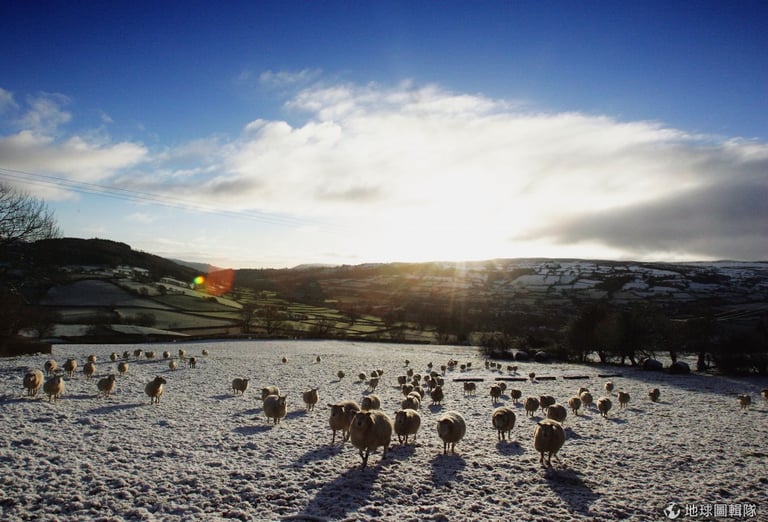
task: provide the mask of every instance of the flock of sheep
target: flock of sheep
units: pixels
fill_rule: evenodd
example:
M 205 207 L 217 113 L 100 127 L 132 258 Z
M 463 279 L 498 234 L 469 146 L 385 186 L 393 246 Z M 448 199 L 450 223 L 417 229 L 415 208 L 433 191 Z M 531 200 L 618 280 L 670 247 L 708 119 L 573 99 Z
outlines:
M 400 444 L 414 443 L 422 427 L 421 406 L 428 399 L 432 405 L 440 405 L 446 397 L 446 375 L 459 367 L 461 376 L 471 369 L 471 363 L 461 364 L 452 359 L 437 369 L 430 362 L 424 376 L 414 370 L 406 359 L 403 373 L 395 379 L 403 397 L 393 419 L 382 408 L 382 400 L 374 393 L 383 380 L 383 369 L 358 374 L 358 381 L 366 386 L 366 392 L 360 401 L 348 399 L 328 404 L 329 412 L 328 423 L 332 432 L 331 444 L 335 444 L 338 431 L 342 444 L 348 440 L 359 452 L 363 468 L 367 466 L 370 453 L 382 447 L 384 459 L 395 434 Z M 516 413 L 510 406 L 496 406 L 505 392 L 515 405 L 522 403 L 526 416 L 532 417 L 540 410 L 545 418 L 535 423 L 532 440 L 533 447 L 540 455 L 539 463 L 551 466 L 552 457 L 559 461 L 557 454 L 566 442 L 566 431 L 563 426 L 569 410 L 577 416 L 580 410 L 596 409 L 605 418 L 613 407 L 612 397 L 616 397 L 620 409 L 626 407 L 630 401 L 630 394 L 623 390 L 614 390 L 614 382 L 604 382 L 604 395 L 595 400 L 591 390 L 580 388 L 561 405 L 552 395 L 529 396 L 524 398 L 520 389 L 507 389 L 506 382 L 500 381 L 487 388 L 493 408 L 490 412 L 490 423 L 496 432 L 499 441 L 507 441 L 516 423 Z M 78 366 L 76 359 L 67 359 L 60 370 L 56 361 L 52 359 L 45 363 L 44 370 L 30 369 L 22 380 L 28 396 L 33 397 L 42 389 L 50 401 L 58 400 L 65 391 L 64 375 L 72 378 Z M 443 454 L 455 453 L 455 446 L 466 436 L 467 424 L 459 411 L 445 411 L 436 416 L 435 430 L 443 445 Z M 287 395 L 281 395 L 278 386 L 270 385 L 261 389 L 263 412 L 268 422 L 278 424 L 287 414 Z M 129 372 L 129 359 L 156 359 L 156 352 L 137 349 L 132 354 L 127 351 L 122 354 L 112 353 L 110 359 L 116 363 L 120 375 Z M 198 360 L 180 348 L 177 359 L 166 350 L 161 356 L 168 361 L 168 370 L 175 370 L 181 362 L 194 369 Z M 145 385 L 145 392 L 151 403 L 159 403 L 167 382 L 163 377 L 157 376 Z M 96 385 L 98 394 L 107 398 L 115 388 L 116 376 L 112 374 L 97 380 Z M 320 399 L 318 388 L 309 388 L 301 394 L 307 412 L 312 412 Z M 231 393 L 244 395 L 249 387 L 249 378 L 237 377 L 231 381 Z M 96 356 L 90 355 L 82 370 L 85 379 L 92 380 L 96 372 Z M 473 380 L 457 378 L 453 381 L 463 381 L 464 396 L 476 396 L 478 383 Z M 742 410 L 750 406 L 750 395 L 738 395 L 738 401 Z M 654 387 L 647 394 L 649 400 L 658 402 L 661 390 Z M 502 371 L 502 364 L 486 361 L 486 369 Z M 508 373 L 517 374 L 517 367 L 507 366 Z M 532 383 L 538 382 L 533 372 L 527 378 Z M 763 399 L 768 400 L 768 388 L 761 391 Z M 346 374 L 341 369 L 336 374 L 340 381 Z M 282 357 L 282 364 L 288 364 L 288 358 Z M 316 364 L 322 360 L 317 355 Z M 202 355 L 207 356 L 208 352 L 203 350 Z

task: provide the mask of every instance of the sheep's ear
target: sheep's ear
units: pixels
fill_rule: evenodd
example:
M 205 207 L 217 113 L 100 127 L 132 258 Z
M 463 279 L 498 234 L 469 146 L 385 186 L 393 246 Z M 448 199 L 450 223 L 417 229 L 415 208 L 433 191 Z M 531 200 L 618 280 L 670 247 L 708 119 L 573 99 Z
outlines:
M 327 403 L 327 406 L 330 408 L 332 408 L 334 405 L 330 403 Z
M 540 421 L 538 422 L 537 423 L 538 426 L 542 426 L 542 422 Z

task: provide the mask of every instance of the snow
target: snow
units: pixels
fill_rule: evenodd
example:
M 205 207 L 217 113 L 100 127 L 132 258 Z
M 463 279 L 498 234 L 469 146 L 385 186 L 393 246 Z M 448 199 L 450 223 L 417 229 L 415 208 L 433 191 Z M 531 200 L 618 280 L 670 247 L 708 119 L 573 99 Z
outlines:
M 0 358 L 0 519 L 5 520 L 430 520 L 567 520 L 663 519 L 662 509 L 670 503 L 756 505 L 758 519 L 768 513 L 766 429 L 768 425 L 768 406 L 758 395 L 766 379 L 738 379 L 700 375 L 674 376 L 626 368 L 556 364 L 517 363 L 520 375 L 556 376 L 555 380 L 507 383 L 529 395 L 551 394 L 563 403 L 583 385 L 601 397 L 606 372 L 623 374 L 610 380 L 633 396 L 628 408 L 620 411 L 617 400 L 607 420 L 592 410 L 566 419 L 567 440 L 553 469 L 542 466 L 531 442 L 535 422 L 504 394 L 502 402 L 519 412 L 511 442 L 498 442 L 489 418 L 493 408 L 487 389 L 496 377 L 510 375 L 485 369 L 475 348 L 317 341 L 247 342 L 175 343 L 141 346 L 159 353 L 183 348 L 200 359 L 196 369 L 169 370 L 165 360 L 130 360 L 129 374 L 118 377 L 116 392 L 107 399 L 96 396 L 96 384 L 79 372 L 66 380 L 66 392 L 58 402 L 26 397 L 21 381 L 28 366 L 41 368 L 50 355 Z M 386 461 L 381 462 L 381 449 L 371 455 L 367 469 L 360 469 L 361 457 L 349 443 L 332 445 L 326 403 L 362 398 L 367 386 L 357 381 L 356 374 L 383 368 L 382 383 L 376 391 L 384 410 L 393 418 L 402 398 L 395 377 L 405 373 L 404 359 L 424 374 L 430 361 L 439 366 L 452 358 L 473 363 L 471 371 L 447 371 L 443 406 L 422 405 L 422 426 L 415 446 L 400 446 L 395 437 Z M 88 354 L 97 354 L 97 374 L 117 373 L 109 353 L 135 350 L 136 345 L 56 345 L 52 357 L 61 363 L 75 356 L 81 369 Z M 467 421 L 467 434 L 454 455 L 444 455 L 435 427 L 437 414 L 450 410 L 459 411 Z M 289 412 L 279 425 L 269 425 L 262 413 L 259 389 L 272 383 L 288 394 Z M 143 387 L 157 374 L 169 382 L 159 404 L 151 405 Z M 321 388 L 317 410 L 305 413 L 300 393 L 309 386 Z M 458 378 L 482 378 L 476 397 L 465 397 Z M 250 377 L 250 387 L 244 396 L 233 396 L 230 388 L 233 377 Z M 736 394 L 751 393 L 754 403 L 748 411 L 739 411 Z M 645 396 L 651 387 L 661 388 L 661 402 L 651 403 Z M 335 377 L 339 369 L 346 371 L 345 379 Z

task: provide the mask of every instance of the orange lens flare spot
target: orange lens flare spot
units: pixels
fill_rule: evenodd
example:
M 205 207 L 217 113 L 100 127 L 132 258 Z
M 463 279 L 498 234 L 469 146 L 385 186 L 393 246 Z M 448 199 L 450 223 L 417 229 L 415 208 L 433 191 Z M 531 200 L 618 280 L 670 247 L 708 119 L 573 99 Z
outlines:
M 200 276 L 195 277 L 193 281 L 195 285 L 202 285 L 204 284 L 206 280 L 204 276 L 200 275 Z

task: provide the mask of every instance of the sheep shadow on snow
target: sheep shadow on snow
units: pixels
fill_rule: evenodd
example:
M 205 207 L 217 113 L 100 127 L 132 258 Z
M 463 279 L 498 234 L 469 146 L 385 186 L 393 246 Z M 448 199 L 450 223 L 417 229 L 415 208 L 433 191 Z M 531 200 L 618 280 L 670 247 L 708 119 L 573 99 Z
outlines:
M 114 404 L 106 405 L 91 409 L 88 413 L 94 415 L 103 415 L 117 412 L 134 408 L 141 407 L 144 403 L 131 403 L 129 404 Z
M 313 517 L 312 520 L 317 520 L 319 515 L 323 519 L 333 520 L 346 519 L 349 514 L 357 511 L 369 502 L 373 486 L 381 472 L 382 466 L 378 461 L 372 463 L 369 461 L 369 466 L 361 470 L 358 465 L 351 469 L 344 472 L 331 482 L 324 485 L 320 488 L 298 517 Z
M 594 492 L 590 486 L 583 480 L 579 471 L 571 469 L 562 469 L 546 468 L 544 476 L 549 487 L 575 511 L 583 515 L 590 515 L 590 505 L 596 501 L 600 496 L 599 494 Z
M 466 460 L 460 455 L 455 455 L 451 454 L 443 455 L 442 453 L 430 459 L 432 468 L 431 479 L 436 486 L 440 486 L 456 480 L 458 473 L 466 467 Z
M 341 454 L 344 448 L 343 444 L 336 443 L 322 446 L 316 448 L 308 451 L 297 459 L 298 466 L 301 467 L 309 463 L 317 461 L 324 461 L 331 457 Z
M 272 424 L 268 425 L 260 424 L 259 425 L 239 426 L 233 429 L 233 432 L 242 435 L 246 436 L 250 436 L 265 432 L 271 430 L 273 426 Z
M 525 449 L 522 446 L 519 441 L 498 441 L 496 445 L 497 451 L 501 454 L 507 456 L 517 456 L 525 453 Z

